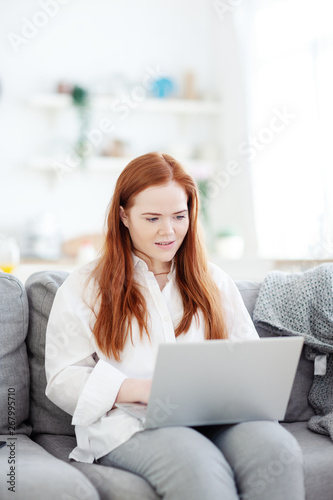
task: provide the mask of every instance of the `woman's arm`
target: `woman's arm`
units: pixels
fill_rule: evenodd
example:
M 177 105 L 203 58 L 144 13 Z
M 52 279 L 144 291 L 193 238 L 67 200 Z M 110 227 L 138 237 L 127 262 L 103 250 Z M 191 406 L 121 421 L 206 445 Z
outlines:
M 149 399 L 151 388 L 152 381 L 148 379 L 144 379 L 126 378 L 120 387 L 115 403 L 130 402 L 139 402 L 147 404 Z
M 74 272 L 59 289 L 56 295 L 49 318 L 46 335 L 45 364 L 47 382 L 46 395 L 50 400 L 65 411 L 73 416 L 72 425 L 87 426 L 96 421 L 112 409 L 122 384 L 127 376 L 109 362 L 99 358 L 95 354 L 94 340 L 90 326 L 92 316 L 90 308 L 82 298 L 82 292 L 85 280 L 81 276 Z

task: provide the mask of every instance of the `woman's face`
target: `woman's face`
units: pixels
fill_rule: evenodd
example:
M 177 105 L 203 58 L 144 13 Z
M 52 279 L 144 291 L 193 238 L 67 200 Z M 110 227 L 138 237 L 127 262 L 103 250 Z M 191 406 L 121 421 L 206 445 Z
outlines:
M 183 188 L 178 184 L 173 181 L 169 183 L 161 186 L 155 186 L 145 189 L 135 197 L 133 206 L 125 211 L 121 206 L 120 211 L 121 220 L 128 229 L 134 249 L 145 254 L 150 258 L 152 270 L 156 272 L 165 267 L 164 263 L 168 263 L 172 260 L 187 234 L 189 223 L 187 201 L 187 196 Z

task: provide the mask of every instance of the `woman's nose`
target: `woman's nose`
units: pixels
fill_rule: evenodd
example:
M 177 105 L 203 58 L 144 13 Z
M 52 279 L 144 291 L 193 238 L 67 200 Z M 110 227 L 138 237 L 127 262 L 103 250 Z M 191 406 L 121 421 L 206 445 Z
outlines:
M 172 226 L 172 221 L 168 220 L 163 222 L 159 232 L 162 234 L 172 234 L 174 233 L 173 224 Z

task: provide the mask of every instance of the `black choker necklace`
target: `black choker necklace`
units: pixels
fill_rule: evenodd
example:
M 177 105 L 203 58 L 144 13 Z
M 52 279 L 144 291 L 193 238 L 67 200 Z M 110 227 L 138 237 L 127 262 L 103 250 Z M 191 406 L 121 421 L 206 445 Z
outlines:
M 156 276 L 157 276 L 165 274 L 169 274 L 170 271 L 166 272 L 160 273 L 156 273 L 158 274 L 153 273 L 155 277 Z

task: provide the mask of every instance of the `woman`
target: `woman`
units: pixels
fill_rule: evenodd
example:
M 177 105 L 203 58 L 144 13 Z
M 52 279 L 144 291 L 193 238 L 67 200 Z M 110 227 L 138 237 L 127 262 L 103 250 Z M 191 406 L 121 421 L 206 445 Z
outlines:
M 47 396 L 58 406 L 72 415 L 78 444 L 69 456 L 74 460 L 88 462 L 97 461 L 102 464 L 126 469 L 144 477 L 163 499 L 201 499 L 304 499 L 301 453 L 293 437 L 276 422 L 248 422 L 235 425 L 192 428 L 188 427 L 168 427 L 144 431 L 141 422 L 115 407 L 116 402 L 148 402 L 152 376 L 158 345 L 163 342 L 191 342 L 209 339 L 257 339 L 258 335 L 234 283 L 220 268 L 207 262 L 198 231 L 198 195 L 195 183 L 178 162 L 166 154 L 152 153 L 141 156 L 129 163 L 118 179 L 108 213 L 105 245 L 100 259 L 72 273 L 60 288 L 55 298 L 48 324 L 46 346 Z

